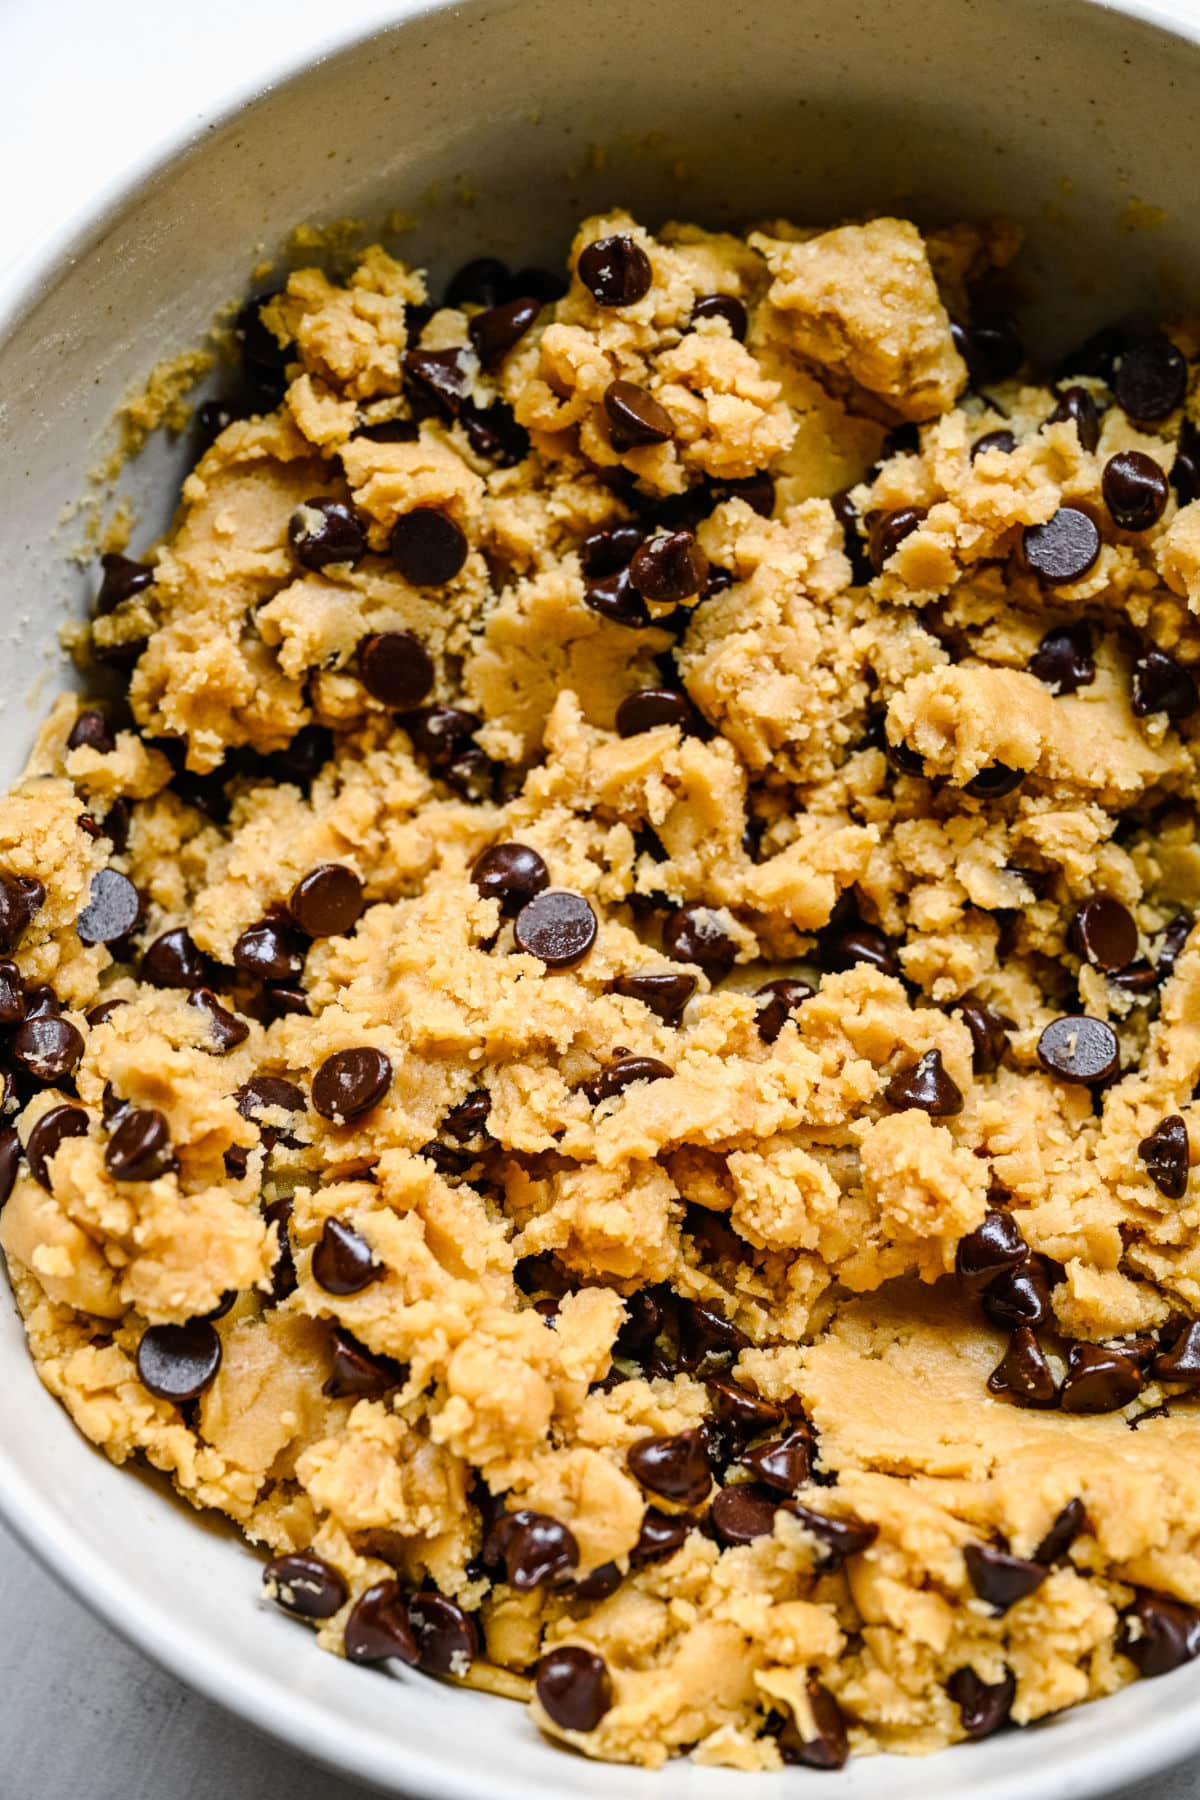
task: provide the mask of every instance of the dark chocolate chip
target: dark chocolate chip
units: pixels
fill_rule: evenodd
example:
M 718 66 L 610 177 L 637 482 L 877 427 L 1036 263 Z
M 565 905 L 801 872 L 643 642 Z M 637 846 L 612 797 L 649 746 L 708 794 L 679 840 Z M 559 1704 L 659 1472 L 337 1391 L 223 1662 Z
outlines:
M 1112 385 L 1118 403 L 1127 416 L 1135 420 L 1155 422 L 1164 419 L 1184 401 L 1187 387 L 1187 364 L 1181 352 L 1165 335 L 1157 332 L 1137 340 L 1125 350 L 1117 364 Z
M 620 1095 L 634 1083 L 649 1083 L 673 1077 L 674 1071 L 661 1060 L 651 1056 L 626 1053 L 618 1055 L 605 1067 L 591 1089 L 593 1100 L 596 1105 Z
M 1148 997 L 1156 992 L 1159 984 L 1160 977 L 1153 964 L 1144 959 L 1140 959 L 1124 969 L 1113 974 L 1109 980 L 1122 991 L 1138 999 Z
M 486 1126 L 491 1110 L 491 1096 L 486 1089 L 476 1089 L 449 1111 L 442 1123 L 442 1128 L 459 1143 L 465 1143 L 473 1138 L 486 1133 Z
M 895 976 L 899 971 L 898 962 L 884 933 L 875 927 L 860 924 L 846 929 L 833 929 L 821 936 L 820 949 L 822 967 L 830 972 L 846 971 L 860 963 L 865 963 L 884 974 Z
M 19 1138 L 14 1125 L 5 1125 L 0 1130 L 0 1209 L 10 1197 L 14 1185 L 22 1151 Z
M 993 1073 L 998 1067 L 1008 1046 L 1007 1028 L 1012 1024 L 985 1003 L 970 996 L 954 1003 L 951 1009 L 967 1027 L 972 1043 L 972 1065 L 976 1074 Z
M 671 1555 L 682 1545 L 697 1521 L 686 1515 L 667 1515 L 654 1508 L 648 1508 L 643 1518 L 638 1539 L 629 1556 L 634 1567 L 659 1560 Z
M 409 713 L 400 721 L 408 732 L 416 753 L 426 759 L 435 771 L 444 768 L 458 756 L 482 723 L 478 714 L 456 707 L 434 706 Z
M 634 585 L 629 569 L 625 567 L 610 575 L 589 581 L 585 589 L 585 605 L 609 621 L 633 629 L 641 629 L 649 624 L 649 616 L 644 600 Z
M 409 1621 L 416 1636 L 420 1654 L 419 1668 L 429 1673 L 461 1676 L 480 1653 L 479 1633 L 475 1621 L 455 1602 L 430 1588 L 412 1595 L 408 1608 Z
M 748 1347 L 750 1340 L 746 1333 L 729 1319 L 717 1302 L 703 1303 L 691 1300 L 679 1302 L 680 1365 L 688 1369 L 695 1369 L 704 1361 L 714 1358 L 728 1359 Z
M 290 1197 L 263 1206 L 263 1216 L 267 1224 L 275 1228 L 278 1248 L 272 1271 L 272 1296 L 277 1303 L 285 1299 L 296 1290 L 297 1278 L 289 1231 L 292 1208 Z
M 348 1598 L 348 1590 L 339 1572 L 323 1559 L 311 1553 L 289 1553 L 276 1558 L 267 1565 L 263 1577 L 264 1590 L 282 1609 L 298 1617 L 315 1620 L 328 1619 L 343 1606 Z
M 1033 1559 L 1047 1567 L 1065 1558 L 1084 1525 L 1086 1513 L 1082 1499 L 1075 1497 L 1064 1505 L 1054 1519 L 1033 1553 Z
M 579 277 L 598 304 L 608 307 L 621 307 L 636 304 L 649 292 L 653 277 L 649 258 L 637 241 L 627 234 L 617 234 L 593 241 L 584 247 L 579 256 L 577 267 Z
M 470 804 L 489 803 L 495 796 L 498 768 L 479 746 L 471 746 L 461 752 L 438 771 L 442 779 Z
M 26 1014 L 26 997 L 22 986 L 20 970 L 16 964 L 9 960 L 0 960 L 0 1026 L 9 1026 L 20 1022 Z M 93 1022 L 89 1013 L 89 1023 Z
M 861 533 L 859 516 L 847 490 L 832 496 L 830 503 L 837 519 L 843 528 L 845 553 L 850 563 L 852 586 L 863 586 L 872 579 L 873 571 Z
M 407 1369 L 391 1359 L 371 1353 L 343 1328 L 335 1326 L 332 1333 L 333 1354 L 331 1371 L 322 1388 L 322 1394 L 332 1398 L 380 1398 L 407 1378 Z
M 1024 346 L 1013 321 L 1008 316 L 999 314 L 984 314 L 976 317 L 968 328 L 952 322 L 951 331 L 956 347 L 966 363 L 972 384 L 976 386 L 985 386 L 1004 381 L 1017 373 L 1024 360 Z
M 1059 695 L 1072 694 L 1094 682 L 1096 672 L 1090 628 L 1085 620 L 1054 628 L 1045 634 L 1029 664 L 1029 671 Z
M 45 891 L 43 884 L 35 878 L 14 876 L 6 871 L 0 871 L 0 952 L 8 952 L 15 948 L 28 925 L 44 903 Z
M 784 1416 L 782 1407 L 753 1393 L 730 1379 L 724 1377 L 711 1379 L 708 1384 L 714 1415 L 723 1430 L 737 1439 L 748 1439 L 779 1424 Z
M 1072 385 L 1063 390 L 1054 409 L 1049 416 L 1047 423 L 1064 422 L 1074 422 L 1081 447 L 1086 452 L 1094 452 L 1098 446 L 1100 435 L 1100 421 L 1095 402 L 1087 389 L 1077 385 Z
M 140 1182 L 155 1179 L 172 1166 L 173 1159 L 171 1149 L 168 1123 L 162 1112 L 155 1108 L 131 1108 L 124 1111 L 105 1149 L 105 1163 L 108 1171 L 116 1180 Z
M 1184 1325 L 1172 1342 L 1152 1363 L 1151 1372 L 1155 1380 L 1178 1383 L 1190 1388 L 1200 1386 L 1200 1322 L 1194 1321 Z
M 286 1078 L 267 1075 L 259 1075 L 253 1077 L 237 1090 L 235 1097 L 239 1114 L 257 1123 L 262 1113 L 274 1109 L 290 1112 L 305 1112 L 306 1106 L 303 1093 L 297 1085 Z
M 615 993 L 641 1002 L 657 1017 L 669 1025 L 678 1026 L 685 1006 L 694 993 L 697 985 L 695 977 L 675 972 L 652 972 L 617 976 L 611 986 Z
M 989 1545 L 971 1544 L 965 1547 L 964 1554 L 968 1576 L 975 1593 L 990 1606 L 995 1617 L 1003 1615 L 1014 1605 L 1036 1590 L 1046 1578 L 1047 1570 L 1041 1564 Z
M 1200 497 L 1200 434 L 1186 415 L 1181 422 L 1176 455 L 1171 469 L 1170 480 L 1180 506 L 1185 506 Z
M 240 351 L 244 375 L 258 405 L 271 409 L 281 400 L 286 389 L 286 367 L 294 352 L 294 346 L 280 344 L 276 335 L 261 318 L 262 307 L 279 296 L 269 293 L 252 299 L 245 304 L 235 318 L 232 330 Z
M 541 310 L 541 302 L 533 295 L 519 296 L 492 306 L 471 318 L 468 325 L 468 333 L 484 370 L 490 373 L 498 369 L 503 360 L 535 322 Z
M 115 738 L 104 713 L 98 709 L 88 709 L 78 714 L 66 741 L 67 750 L 86 747 L 104 755 L 111 753 L 115 747 Z
M 1043 1030 L 1037 1045 L 1038 1060 L 1046 1072 L 1070 1083 L 1092 1085 L 1108 1082 L 1119 1070 L 1119 1046 L 1115 1033 L 1106 1022 L 1084 1015 L 1067 1015 L 1054 1020 Z
M 993 1683 L 987 1683 L 968 1665 L 955 1671 L 946 1682 L 946 1692 L 959 1710 L 962 1729 L 968 1738 L 980 1739 L 991 1735 L 1008 1723 L 1016 1693 L 1016 1676 L 1007 1668 L 1001 1679 Z
M 1142 532 L 1157 523 L 1165 509 L 1169 495 L 1168 480 L 1159 464 L 1145 452 L 1126 450 L 1116 454 L 1106 463 L 1102 478 L 1103 497 L 1114 524 L 1123 531 Z
M 812 1468 L 812 1438 L 809 1428 L 799 1427 L 789 1431 L 781 1437 L 764 1442 L 747 1451 L 739 1460 L 760 1482 L 782 1494 L 790 1495 L 810 1479 Z
M 596 916 L 586 898 L 569 890 L 545 889 L 526 903 L 518 913 L 514 928 L 516 947 L 554 969 L 572 967 L 584 958 L 591 949 L 597 934 Z
M 630 1471 L 644 1488 L 668 1500 L 684 1506 L 696 1506 L 707 1497 L 712 1482 L 702 1434 L 697 1428 L 674 1435 L 652 1436 L 638 1440 L 627 1451 L 627 1461 Z
M 430 408 L 445 420 L 453 419 L 458 413 L 466 396 L 469 384 L 462 352 L 451 348 L 443 350 L 409 349 L 404 356 L 404 374 L 415 402 L 426 408 Z
M 141 899 L 136 888 L 127 876 L 109 866 L 99 870 L 93 878 L 88 902 L 76 921 L 77 934 L 84 945 L 111 944 L 127 936 L 137 923 L 141 909 Z
M 485 1546 L 485 1559 L 493 1563 L 503 1562 L 507 1583 L 519 1592 L 528 1592 L 542 1586 L 555 1586 L 577 1566 L 579 1558 L 577 1541 L 569 1528 L 549 1515 L 532 1509 L 524 1508 L 500 1516 L 493 1525 Z
M 293 888 L 289 901 L 289 910 L 298 927 L 309 937 L 318 938 L 343 935 L 349 932 L 361 916 L 364 905 L 362 882 L 356 872 L 344 864 L 334 862 L 319 865 L 307 873 Z
M 296 558 L 307 569 L 317 572 L 334 565 L 351 566 L 360 560 L 368 547 L 365 527 L 350 505 L 332 499 L 317 497 L 306 501 L 292 514 L 288 529 L 289 543 Z
M 988 1379 L 987 1386 L 990 1393 L 1007 1397 L 1018 1405 L 1041 1408 L 1054 1407 L 1058 1400 L 1058 1387 L 1048 1362 L 1030 1326 L 1021 1325 L 1014 1330 L 1004 1356 Z
M 194 409 L 191 422 L 196 461 L 202 456 L 231 424 L 246 416 L 241 404 L 236 399 L 216 397 L 205 401 Z
M 233 960 L 236 967 L 246 973 L 269 981 L 292 981 L 303 973 L 306 946 L 287 926 L 275 920 L 265 919 L 243 931 L 233 946 Z
M 760 1002 L 756 1016 L 756 1023 L 759 1039 L 768 1044 L 775 1044 L 786 1022 L 797 1013 L 805 1001 L 813 997 L 815 991 L 810 984 L 796 979 L 780 978 L 764 984 L 755 991 L 754 997 Z
M 980 454 L 992 451 L 1010 454 L 1017 449 L 1017 440 L 1014 433 L 1007 429 L 997 429 L 984 434 L 973 442 L 969 452 L 972 464 Z
M 1069 931 L 1069 940 L 1076 954 L 1105 973 L 1115 973 L 1127 967 L 1136 957 L 1138 945 L 1138 932 L 1134 919 L 1125 906 L 1108 895 L 1098 895 L 1083 903 L 1074 914 Z
M 722 1488 L 714 1497 L 710 1512 L 711 1521 L 719 1541 L 726 1546 L 744 1545 L 772 1532 L 775 1516 L 782 1502 L 779 1494 L 752 1481 Z
M 623 1578 L 622 1572 L 615 1562 L 610 1561 L 597 1567 L 587 1576 L 572 1583 L 569 1592 L 572 1599 L 594 1603 L 609 1598 L 621 1585 Z
M 219 1370 L 222 1354 L 221 1339 L 212 1324 L 198 1318 L 183 1324 L 161 1324 L 148 1327 L 139 1341 L 136 1357 L 138 1373 L 143 1385 L 158 1398 L 178 1404 L 194 1399 L 210 1385 Z
M 29 1019 L 53 1017 L 61 1017 L 62 1005 L 53 989 L 47 984 L 37 984 L 25 989 L 25 1017 Z
M 912 506 L 874 514 L 869 517 L 868 544 L 868 556 L 875 572 L 880 573 L 904 539 L 921 525 L 923 513 Z
M 1167 653 L 1155 647 L 1148 647 L 1134 660 L 1132 675 L 1132 711 L 1136 717 L 1145 717 L 1160 711 L 1175 722 L 1191 716 L 1200 704 L 1196 681 L 1191 671 Z
M 313 1279 L 327 1292 L 342 1296 L 357 1293 L 384 1275 L 384 1268 L 376 1262 L 370 1247 L 357 1231 L 343 1220 L 329 1217 L 324 1222 L 321 1238 L 314 1249 L 311 1264 Z
M 1137 1589 L 1131 1606 L 1122 1614 L 1115 1648 L 1132 1661 L 1143 1678 L 1153 1678 L 1170 1672 L 1200 1654 L 1200 1610 L 1177 1599 L 1143 1589 Z
M 835 1772 L 844 1766 L 849 1756 L 849 1744 L 846 1720 L 839 1703 L 826 1687 L 811 1674 L 807 1680 L 806 1695 L 811 1723 L 810 1735 L 805 1735 L 793 1716 L 782 1727 L 776 1740 L 784 1763 Z
M 1056 585 L 1077 582 L 1087 575 L 1097 560 L 1101 545 L 1100 532 L 1091 516 L 1077 507 L 1064 505 L 1046 522 L 1025 527 L 1023 534 L 1024 555 L 1028 567 L 1046 583 Z
M 584 1733 L 592 1732 L 611 1707 L 613 1697 L 611 1676 L 602 1657 L 579 1645 L 561 1645 L 544 1654 L 538 1664 L 535 1684 L 538 1700 L 548 1718 L 562 1729 Z
M 391 557 L 398 570 L 411 584 L 422 587 L 441 586 L 453 580 L 462 569 L 469 551 L 468 541 L 460 526 L 446 513 L 434 507 L 420 507 L 399 515 L 390 537 Z M 427 685 L 415 699 L 389 699 L 387 703 L 400 708 L 412 707 L 429 690 Z
M 674 422 L 669 412 L 640 384 L 618 378 L 611 382 L 605 392 L 604 403 L 609 422 L 612 447 L 619 453 L 637 447 L 660 444 L 670 440 L 674 432 Z
M 1185 1196 L 1189 1178 L 1190 1150 L 1188 1128 L 1182 1116 L 1173 1114 L 1165 1117 L 1138 1145 L 1138 1154 L 1155 1186 L 1167 1199 L 1180 1200 Z
M 114 552 L 101 555 L 102 580 L 94 604 L 94 616 L 99 617 L 106 616 L 118 606 L 151 585 L 154 580 L 154 570 L 149 566 Z
M 584 574 L 591 579 L 611 576 L 626 568 L 642 542 L 644 535 L 640 527 L 633 525 L 620 525 L 594 531 L 585 538 L 580 548 L 580 560 Z
M 306 790 L 333 753 L 333 736 L 327 727 L 315 724 L 309 724 L 301 728 L 285 749 L 275 753 L 270 760 L 280 779 L 295 782 Z
M 1024 1264 L 1029 1254 L 1028 1246 L 1016 1222 L 1010 1213 L 998 1208 L 990 1208 L 977 1228 L 958 1241 L 955 1268 L 958 1279 L 967 1283 L 987 1282 Z
M 48 1165 L 65 1139 L 87 1135 L 89 1122 L 88 1115 L 80 1106 L 64 1103 L 52 1107 L 40 1116 L 28 1133 L 26 1155 L 31 1172 L 43 1187 L 50 1189 L 51 1181 Z
M 409 1621 L 406 1601 L 395 1579 L 385 1579 L 369 1587 L 355 1603 L 345 1622 L 343 1644 L 346 1659 L 356 1663 L 374 1663 L 395 1659 L 413 1667 L 418 1663 L 420 1654 L 416 1638 Z
M 728 327 L 731 335 L 737 341 L 744 343 L 748 328 L 748 316 L 745 304 L 735 296 L 718 292 L 697 297 L 691 312 L 690 322 L 693 327 L 704 319 L 722 319 Z
M 77 1028 L 67 1020 L 52 1014 L 34 1016 L 28 1015 L 16 1029 L 10 1043 L 10 1057 L 27 1073 L 39 1081 L 48 1084 L 57 1083 L 74 1072 L 83 1056 L 84 1040 Z
M 708 576 L 708 561 L 691 531 L 682 529 L 656 534 L 641 545 L 633 556 L 629 568 L 630 580 L 639 594 L 653 604 L 677 605 L 704 591 Z
M 736 947 L 716 912 L 699 902 L 689 902 L 673 910 L 664 921 L 662 936 L 663 949 L 673 960 L 697 964 L 712 982 L 717 982 L 730 972 L 736 958 Z
M 510 275 L 507 266 L 496 257 L 484 256 L 467 261 L 451 278 L 446 288 L 444 304 L 448 307 L 459 309 L 469 305 L 489 308 L 504 300 L 509 291 Z
M 860 1553 L 869 1547 L 878 1535 L 878 1525 L 864 1521 L 852 1514 L 836 1517 L 818 1512 L 795 1501 L 786 1501 L 786 1508 L 822 1546 L 821 1569 L 839 1569 L 848 1556 Z
M 940 1051 L 934 1048 L 925 1052 L 914 1065 L 893 1075 L 884 1091 L 884 1099 L 894 1110 L 919 1109 L 934 1117 L 956 1116 L 964 1106 L 962 1093 L 945 1068 Z
M 194 988 L 208 984 L 210 972 L 208 960 L 197 948 L 186 929 L 177 927 L 159 936 L 147 948 L 143 955 L 140 970 L 142 979 L 158 987 Z
M 993 1278 L 984 1291 L 982 1303 L 984 1311 L 993 1323 L 1010 1330 L 1025 1326 L 1035 1329 L 1045 1323 L 1051 1314 L 1050 1284 L 1041 1259 L 1030 1257 L 1028 1261 Z
M 995 763 L 987 766 L 965 784 L 962 791 L 973 798 L 984 800 L 992 800 L 1005 797 L 1019 787 L 1026 772 L 1013 769 L 1001 763 Z
M 1055 380 L 1061 380 L 1073 375 L 1093 376 L 1111 384 L 1115 363 L 1130 341 L 1128 331 L 1123 326 L 1105 326 L 1094 333 L 1062 358 L 1055 372 Z
M 393 1072 L 390 1060 L 378 1047 L 368 1045 L 350 1048 L 334 1053 L 321 1064 L 313 1078 L 311 1099 L 315 1110 L 324 1118 L 341 1122 L 356 1118 L 379 1103 L 391 1085 Z
M 626 696 L 618 706 L 614 719 L 619 737 L 628 738 L 662 726 L 678 726 L 684 734 L 696 734 L 700 727 L 700 721 L 695 708 L 687 694 L 680 690 L 662 687 L 639 689 Z
M 1194 921 L 1191 913 L 1182 910 L 1172 918 L 1163 930 L 1156 965 L 1156 970 L 1161 979 L 1166 979 L 1173 971 L 1177 960 L 1189 936 Z
M 530 901 L 548 888 L 550 879 L 548 869 L 541 855 L 533 848 L 516 842 L 505 842 L 491 847 L 480 854 L 472 867 L 471 880 L 482 898 L 499 900 L 502 916 L 513 917 Z
M 518 295 L 529 295 L 536 298 L 544 305 L 551 305 L 566 295 L 569 284 L 558 272 L 536 266 L 521 268 L 510 279 L 509 288 L 512 293 Z
M 1119 1410 L 1137 1396 L 1143 1385 L 1143 1375 L 1134 1359 L 1122 1351 L 1099 1345 L 1075 1344 L 1069 1349 L 1067 1373 L 1063 1383 L 1060 1402 L 1063 1411 L 1079 1413 L 1101 1413 Z

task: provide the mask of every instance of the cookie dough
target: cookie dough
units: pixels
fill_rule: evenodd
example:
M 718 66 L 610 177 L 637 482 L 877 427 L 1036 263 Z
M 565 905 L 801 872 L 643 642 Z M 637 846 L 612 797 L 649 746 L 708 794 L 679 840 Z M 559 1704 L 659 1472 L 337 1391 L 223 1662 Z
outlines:
M 239 387 L 201 410 L 202 446 L 171 533 L 140 562 L 109 555 L 83 656 L 105 700 L 60 699 L 0 813 L 0 1014 L 7 1044 L 0 1239 L 41 1379 L 107 1456 L 146 1461 L 265 1550 L 267 1594 L 352 1660 L 418 1670 L 526 1700 L 537 1727 L 591 1756 L 655 1766 L 678 1752 L 730 1768 L 837 1767 L 851 1750 L 925 1751 L 1035 1719 L 1183 1663 L 1200 1649 L 1200 1179 L 1190 1176 L 1200 1058 L 1197 796 L 1200 528 L 1196 332 L 1101 333 L 1044 380 L 985 294 L 1018 245 L 1006 227 L 922 233 L 901 219 L 725 236 L 611 213 L 580 226 L 567 277 L 475 261 L 433 302 L 423 277 L 374 247 L 342 278 L 309 267 L 238 317 Z

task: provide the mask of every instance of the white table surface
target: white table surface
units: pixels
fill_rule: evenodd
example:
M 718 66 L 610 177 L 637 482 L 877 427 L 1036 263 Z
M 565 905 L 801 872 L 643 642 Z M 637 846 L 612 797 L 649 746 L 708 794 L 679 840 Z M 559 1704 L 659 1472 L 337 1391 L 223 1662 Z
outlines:
M 369 24 L 401 13 L 404 0 L 206 0 L 202 8 L 165 0 L 0 0 L 0 165 L 6 169 L 0 272 L 36 248 L 47 223 L 69 216 L 162 136 L 188 120 L 200 122 L 222 94 L 274 61 L 282 41 L 290 49 L 323 40 L 334 19 Z M 351 1800 L 367 1790 L 317 1771 L 186 1690 L 93 1619 L 0 1530 L 0 1800 L 189 1800 L 201 1793 L 225 1800 Z M 1119 1800 L 1200 1800 L 1200 1766 L 1126 1790 Z M 1200 0 L 1176 0 L 1161 10 L 1195 14 Z

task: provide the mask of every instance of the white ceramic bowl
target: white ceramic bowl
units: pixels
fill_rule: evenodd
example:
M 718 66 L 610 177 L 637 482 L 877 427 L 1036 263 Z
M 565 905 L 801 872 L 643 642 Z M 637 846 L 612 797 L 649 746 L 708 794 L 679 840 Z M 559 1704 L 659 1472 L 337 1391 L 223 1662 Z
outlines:
M 193 138 L 156 151 L 121 191 L 98 202 L 9 286 L 0 318 L 0 477 L 5 500 L 0 575 L 6 600 L 0 741 L 4 777 L 17 772 L 61 666 L 55 628 L 84 602 L 84 581 L 65 564 L 61 509 L 82 492 L 114 406 L 160 355 L 193 343 L 219 305 L 243 288 L 248 266 L 298 221 L 411 209 L 421 221 L 407 245 L 439 270 L 485 249 L 527 260 L 559 256 L 586 210 L 623 200 L 650 223 L 673 214 L 714 222 L 776 213 L 815 222 L 870 209 L 912 210 L 929 220 L 1009 212 L 1028 226 L 1029 324 L 1035 340 L 1059 345 L 1114 316 L 1200 296 L 1200 185 L 1194 177 L 1200 98 L 1198 33 L 1133 4 L 1114 10 L 1078 0 L 926 0 L 912 12 L 888 0 L 604 0 L 468 0 L 462 5 L 407 6 L 393 26 L 276 73 Z M 1106 1792 L 1200 1748 L 1200 1666 L 1029 1729 L 925 1761 L 864 1761 L 833 1777 L 800 1770 L 754 1780 L 677 1763 L 660 1775 L 590 1764 L 544 1744 L 519 1708 L 412 1676 L 371 1675 L 321 1654 L 303 1628 L 258 1604 L 259 1564 L 247 1549 L 144 1478 L 108 1466 L 37 1384 L 13 1308 L 0 1303 L 0 1510 L 47 1567 L 140 1647 L 205 1694 L 315 1758 L 395 1793 L 460 1800 L 521 1800 L 570 1792 L 600 1800 L 724 1800 L 734 1786 L 759 1800 L 804 1795 L 932 1800 L 955 1794 L 1057 1800 Z M 153 445 L 134 476 L 148 536 L 167 522 L 180 473 L 180 448 Z

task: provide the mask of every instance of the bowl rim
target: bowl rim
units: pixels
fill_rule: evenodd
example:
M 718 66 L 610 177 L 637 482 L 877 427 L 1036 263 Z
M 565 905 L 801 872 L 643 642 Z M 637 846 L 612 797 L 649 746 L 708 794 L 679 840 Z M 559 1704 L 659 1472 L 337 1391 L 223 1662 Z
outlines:
M 449 1762 L 372 1731 L 343 1729 L 271 1677 L 229 1665 L 193 1640 L 188 1622 L 163 1601 L 147 1599 L 121 1570 L 88 1544 L 63 1514 L 46 1515 L 34 1483 L 23 1473 L 8 1446 L 0 1442 L 0 1521 L 51 1577 L 106 1626 L 189 1688 L 296 1755 L 385 1793 L 417 1800 L 482 1800 L 478 1778 L 460 1773 Z M 488 0 L 395 0 L 389 12 L 322 32 L 227 85 L 218 99 L 190 116 L 186 124 L 166 128 L 136 156 L 128 158 L 88 200 L 76 206 L 40 241 L 0 272 L 0 343 L 50 294 L 71 263 L 92 250 L 149 187 L 248 108 L 319 65 L 435 14 L 470 10 Z M 1054 1759 L 1021 1772 L 1022 1800 L 1063 1800 L 1066 1794 L 1098 1797 L 1169 1770 L 1200 1750 L 1200 1705 L 1192 1705 L 1168 1722 L 1130 1728 L 1092 1751 L 1083 1746 L 1066 1767 Z M 1077 5 L 1133 20 L 1200 49 L 1200 10 L 1148 0 L 1074 0 Z M 1011 1800 L 1012 1772 L 974 1767 L 970 1787 L 977 1800 Z M 529 1788 L 497 1767 L 490 1774 L 485 1800 L 529 1800 Z M 625 1780 L 646 1772 L 624 1768 Z

